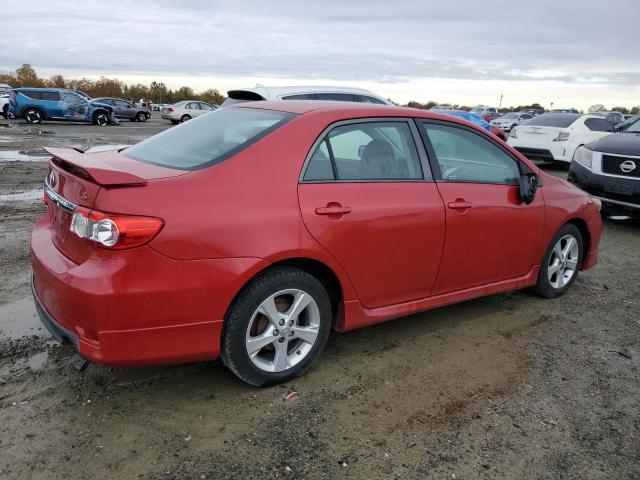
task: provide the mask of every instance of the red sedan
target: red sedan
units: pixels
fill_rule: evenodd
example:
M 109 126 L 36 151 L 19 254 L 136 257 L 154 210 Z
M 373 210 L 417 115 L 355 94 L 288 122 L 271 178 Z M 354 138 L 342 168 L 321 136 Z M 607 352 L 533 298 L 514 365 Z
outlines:
M 70 341 L 84 358 L 107 366 L 133 366 L 221 359 L 243 380 L 256 386 L 287 381 L 305 371 L 324 349 L 331 328 L 341 332 L 484 295 L 529 287 L 546 298 L 566 293 L 580 271 L 595 266 L 601 231 L 600 202 L 567 182 L 548 175 L 502 141 L 470 123 L 443 115 L 399 107 L 343 103 L 287 101 L 247 103 L 226 107 L 159 134 L 129 148 L 85 153 L 69 148 L 49 148 L 52 158 L 45 186 L 48 211 L 36 224 L 32 235 L 33 291 L 40 316 L 55 338 Z

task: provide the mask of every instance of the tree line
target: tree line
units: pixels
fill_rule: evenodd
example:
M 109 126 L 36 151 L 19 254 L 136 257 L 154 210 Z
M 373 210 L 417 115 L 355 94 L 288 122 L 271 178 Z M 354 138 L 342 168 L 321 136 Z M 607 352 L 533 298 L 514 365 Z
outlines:
M 610 109 L 606 108 L 603 104 L 594 104 L 588 108 L 588 113 L 608 111 L 617 111 L 625 114 L 640 115 L 640 106 L 636 106 L 629 108 L 622 106 L 615 106 Z M 411 101 L 406 104 L 406 106 L 411 108 L 428 109 L 441 105 L 449 107 L 458 110 L 468 111 L 473 107 L 455 104 L 442 104 L 434 101 L 430 101 L 426 103 L 422 103 L 415 101 Z M 516 112 L 527 109 L 537 109 L 548 110 L 538 103 L 534 103 L 530 105 L 524 105 L 505 107 L 499 109 L 500 113 Z
M 139 83 L 129 85 L 117 79 L 102 77 L 96 81 L 87 78 L 75 79 L 69 79 L 60 74 L 45 78 L 39 77 L 35 69 L 30 64 L 24 64 L 13 72 L 0 72 L 0 84 L 7 84 L 15 88 L 20 87 L 36 87 L 67 88 L 80 90 L 93 98 L 100 97 L 117 97 L 137 101 L 141 99 L 149 100 L 153 103 L 173 103 L 185 100 L 198 100 L 219 105 L 227 98 L 216 89 L 209 89 L 197 94 L 191 87 L 185 86 L 175 90 L 170 89 L 162 82 L 153 81 L 147 85 Z

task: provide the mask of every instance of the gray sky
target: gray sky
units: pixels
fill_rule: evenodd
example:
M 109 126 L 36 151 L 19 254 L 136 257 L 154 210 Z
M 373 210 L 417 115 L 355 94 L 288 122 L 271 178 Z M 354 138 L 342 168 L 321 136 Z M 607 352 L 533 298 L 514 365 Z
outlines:
M 148 0 L 99 2 L 73 1 L 0 0 L 4 7 L 0 69 L 12 70 L 23 63 L 31 63 L 41 75 L 61 73 L 71 76 L 117 76 L 128 82 L 159 80 L 176 87 L 186 84 L 198 90 L 212 87 L 224 89 L 261 84 L 340 84 L 366 87 L 402 103 L 408 100 L 496 104 L 503 93 L 505 106 L 536 101 L 586 108 L 592 103 L 640 105 L 640 52 L 636 34 L 640 21 L 640 0 L 538 0 L 531 2 L 388 0 L 306 2 L 301 0 L 265 1 Z

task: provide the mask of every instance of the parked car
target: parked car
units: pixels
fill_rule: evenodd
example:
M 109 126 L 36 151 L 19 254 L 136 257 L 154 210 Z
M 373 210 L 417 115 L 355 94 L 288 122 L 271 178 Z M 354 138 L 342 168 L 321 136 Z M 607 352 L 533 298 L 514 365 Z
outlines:
M 17 88 L 12 90 L 11 96 L 9 100 L 9 114 L 17 118 L 23 118 L 28 124 L 39 124 L 47 120 L 51 120 L 79 122 L 90 122 L 101 126 L 117 123 L 113 107 L 93 100 L 85 94 L 76 90 L 52 88 Z
M 440 113 L 446 115 L 450 115 L 459 118 L 463 119 L 477 125 L 486 130 L 492 133 L 502 140 L 507 142 L 507 136 L 504 131 L 500 128 L 489 123 L 476 115 L 464 111 L 458 110 L 443 110 L 429 109 L 436 113 Z
M 476 106 L 470 110 L 470 114 L 471 113 L 479 117 L 488 122 L 499 117 L 500 115 L 497 108 L 493 107 L 480 106 Z
M 344 101 L 364 103 L 383 104 L 391 105 L 391 102 L 367 90 L 347 87 L 323 86 L 303 86 L 275 87 L 257 86 L 252 88 L 233 90 L 227 91 L 228 97 L 222 105 L 226 106 L 241 102 L 271 100 L 311 100 Z
M 428 110 L 441 111 L 452 111 L 456 110 L 452 107 L 448 105 L 436 105 L 432 107 Z
M 568 113 L 579 114 L 580 112 L 574 108 L 568 108 L 566 109 L 553 109 L 548 113 Z
M 133 102 L 129 102 L 123 99 L 108 97 L 101 97 L 93 99 L 93 100 L 100 103 L 113 106 L 116 118 L 128 119 L 132 121 L 144 122 L 150 118 L 151 114 L 147 108 L 136 106 Z
M 4 94 L 0 94 L 0 113 L 5 119 L 9 117 L 9 99 L 11 95 L 10 93 L 2 93 Z
M 609 135 L 595 142 L 579 147 L 575 153 L 570 167 L 569 180 L 581 188 L 602 201 L 608 214 L 624 214 L 640 218 L 640 121 L 636 121 L 623 132 Z
M 533 116 L 537 116 L 542 114 L 545 113 L 544 109 L 540 108 L 533 108 L 529 109 L 523 109 L 516 113 L 525 113 L 530 114 Z
M 204 114 L 212 111 L 219 107 L 216 105 L 212 105 L 207 103 L 194 100 L 189 100 L 185 101 L 181 101 L 167 107 L 161 114 L 161 118 L 169 120 L 174 124 L 176 124 L 187 121 Z
M 46 149 L 52 156 L 45 186 L 48 211 L 35 225 L 31 239 L 34 297 L 40 317 L 55 338 L 68 340 L 87 359 L 104 365 L 123 366 L 189 362 L 221 358 L 244 381 L 257 386 L 286 382 L 308 369 L 324 348 L 331 329 L 346 331 L 467 299 L 529 287 L 543 297 L 556 297 L 568 291 L 580 271 L 595 266 L 601 230 L 600 202 L 568 182 L 545 173 L 512 148 L 470 123 L 422 110 L 362 104 L 279 101 L 230 106 L 161 133 L 127 149 L 84 153 L 64 147 Z
M 529 159 L 533 160 L 571 162 L 575 151 L 578 147 L 595 141 L 615 131 L 613 125 L 605 119 L 594 115 L 585 115 L 570 113 L 547 113 L 533 118 L 526 123 L 511 130 L 508 142 Z
M 620 112 L 594 112 L 593 115 L 601 116 L 601 117 L 605 118 L 611 123 L 615 126 L 624 122 L 625 120 L 624 115 Z
M 526 113 L 522 113 L 510 112 L 512 113 L 507 113 L 500 117 L 491 121 L 490 124 L 499 128 L 505 131 L 510 131 L 514 127 L 519 125 L 533 118 L 533 115 Z
M 0 84 L 0 94 L 10 94 L 12 88 L 10 85 L 6 84 Z

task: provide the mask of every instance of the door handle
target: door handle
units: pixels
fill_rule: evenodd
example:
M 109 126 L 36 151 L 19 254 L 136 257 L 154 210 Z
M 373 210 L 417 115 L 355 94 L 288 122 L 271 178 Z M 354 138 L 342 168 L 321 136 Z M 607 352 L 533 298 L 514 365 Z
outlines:
M 472 207 L 472 204 L 469 202 L 467 202 L 462 199 L 456 199 L 456 201 L 454 202 L 450 202 L 448 203 L 448 207 L 452 209 L 464 210 L 468 209 Z
M 330 203 L 325 207 L 319 207 L 314 210 L 317 215 L 340 216 L 351 212 L 351 208 L 347 206 L 343 206 L 339 204 Z

